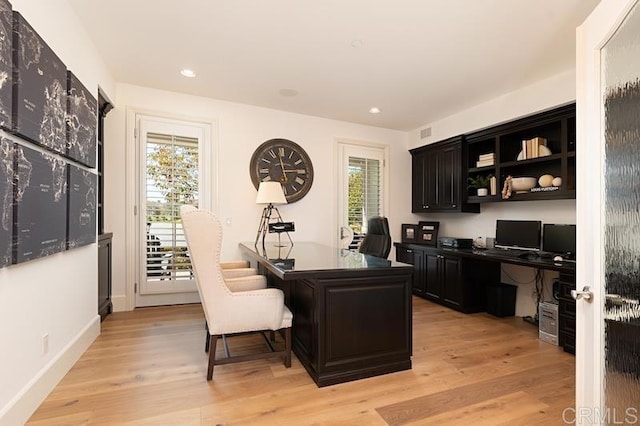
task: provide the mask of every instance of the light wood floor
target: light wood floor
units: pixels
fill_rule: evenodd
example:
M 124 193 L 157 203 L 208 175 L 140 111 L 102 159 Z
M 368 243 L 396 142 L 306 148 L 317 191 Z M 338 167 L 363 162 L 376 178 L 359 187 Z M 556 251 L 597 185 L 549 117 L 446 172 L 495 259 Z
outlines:
M 518 318 L 500 319 L 485 313 L 465 315 L 414 297 L 413 370 L 318 389 L 294 356 L 291 369 L 285 369 L 278 358 L 216 367 L 212 383 L 205 380 L 207 356 L 204 352 L 204 319 L 199 305 L 189 305 L 141 309 L 131 312 L 111 314 L 102 324 L 102 333 L 31 418 L 29 425 L 125 424 L 130 425 L 231 425 L 236 424 L 289 425 L 329 424 L 334 425 L 502 425 L 545 425 L 562 424 L 562 410 L 574 405 L 574 357 L 551 345 L 538 341 L 536 328 Z M 236 347 L 243 351 L 262 343 L 259 335 L 230 338 L 231 351 Z

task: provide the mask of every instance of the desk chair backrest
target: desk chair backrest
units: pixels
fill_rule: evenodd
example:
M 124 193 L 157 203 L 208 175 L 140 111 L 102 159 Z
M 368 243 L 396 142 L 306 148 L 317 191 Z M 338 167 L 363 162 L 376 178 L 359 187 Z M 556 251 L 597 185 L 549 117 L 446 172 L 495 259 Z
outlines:
M 387 217 L 373 217 L 368 220 L 368 227 L 366 235 L 360 245 L 359 250 L 362 253 L 367 254 L 387 259 L 391 248 L 391 239 Z

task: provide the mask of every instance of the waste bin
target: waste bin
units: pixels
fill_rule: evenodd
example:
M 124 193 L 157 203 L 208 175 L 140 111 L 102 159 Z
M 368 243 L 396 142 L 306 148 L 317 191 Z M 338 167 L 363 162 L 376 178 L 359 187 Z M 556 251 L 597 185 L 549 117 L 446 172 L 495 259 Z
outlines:
M 517 286 L 503 283 L 493 284 L 487 286 L 486 295 L 487 296 L 486 303 L 486 309 L 488 313 L 500 317 L 514 316 L 515 314 L 516 297 L 517 291 Z

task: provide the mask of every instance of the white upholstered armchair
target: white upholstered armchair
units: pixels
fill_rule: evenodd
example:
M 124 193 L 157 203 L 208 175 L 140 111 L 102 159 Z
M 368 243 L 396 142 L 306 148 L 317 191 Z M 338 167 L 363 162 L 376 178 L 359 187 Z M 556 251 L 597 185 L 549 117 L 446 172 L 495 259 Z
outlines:
M 208 328 L 207 343 L 209 350 L 209 359 L 207 381 L 212 379 L 214 365 L 283 355 L 285 367 L 291 366 L 291 334 L 292 314 L 284 304 L 284 296 L 281 290 L 267 287 L 265 277 L 257 275 L 234 278 L 226 278 L 219 263 L 222 237 L 222 228 L 218 219 L 210 212 L 193 208 L 181 210 L 181 217 L 192 265 Z M 216 359 L 215 355 L 217 339 L 224 335 L 229 336 L 233 334 L 258 331 L 284 330 L 285 340 L 285 350 L 275 351 L 253 355 Z
M 257 273 L 256 268 L 250 267 L 250 262 L 243 260 L 236 260 L 228 262 L 220 262 L 220 266 L 225 278 L 236 278 L 245 276 L 256 275 Z M 195 206 L 191 205 L 180 205 L 180 212 L 181 216 L 186 212 L 195 211 L 199 210 Z M 261 288 L 266 288 L 266 283 L 265 285 Z

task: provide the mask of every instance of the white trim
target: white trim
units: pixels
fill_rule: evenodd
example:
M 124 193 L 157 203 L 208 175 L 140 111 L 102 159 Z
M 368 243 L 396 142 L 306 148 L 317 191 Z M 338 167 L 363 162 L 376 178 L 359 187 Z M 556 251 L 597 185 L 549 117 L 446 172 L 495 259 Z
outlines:
M 334 142 L 335 159 L 334 162 L 334 174 L 336 177 L 336 184 L 334 189 L 333 200 L 335 200 L 335 206 L 332 206 L 333 213 L 332 218 L 332 229 L 335 229 L 332 233 L 332 244 L 336 247 L 340 247 L 339 232 L 341 217 L 341 210 L 343 206 L 344 175 L 343 171 L 344 151 L 345 147 L 350 146 L 382 150 L 383 154 L 382 208 L 381 214 L 384 216 L 389 216 L 389 208 L 390 163 L 389 159 L 390 155 L 390 148 L 388 144 L 377 142 L 365 141 L 346 138 L 336 138 Z
M 580 144 L 577 159 L 577 198 L 576 211 L 578 228 L 577 243 L 582 250 L 578 250 L 576 286 L 580 290 L 588 284 L 593 290 L 593 302 L 577 301 L 576 324 L 576 407 L 591 410 L 604 408 L 604 357 L 603 302 L 604 284 L 603 226 L 605 222 L 604 177 L 604 146 L 601 142 L 603 135 L 600 59 L 602 47 L 606 44 L 635 4 L 637 0 L 609 0 L 601 2 L 583 24 L 577 30 L 577 140 Z M 592 419 L 581 419 L 588 423 Z
M 36 374 L 14 397 L 7 405 L 0 410 L 0 425 L 15 425 L 24 424 L 73 366 L 92 343 L 100 335 L 100 316 L 95 316 L 69 343 Z
M 210 156 L 210 160 L 213 170 L 205 170 L 202 178 L 208 180 L 212 193 L 208 202 L 210 210 L 217 214 L 219 207 L 219 185 L 218 170 L 219 146 L 218 121 L 212 118 L 192 117 L 131 106 L 127 106 L 125 115 L 126 143 L 125 153 L 126 161 L 125 228 L 125 276 L 126 280 L 125 287 L 125 294 L 126 298 L 124 302 L 125 310 L 133 310 L 136 306 L 136 298 L 134 287 L 137 280 L 137 271 L 136 254 L 137 240 L 136 223 L 137 219 L 133 212 L 136 207 L 137 181 L 136 173 L 138 157 L 136 135 L 136 125 L 139 115 L 204 125 L 208 127 L 209 145 L 204 147 L 209 152 L 203 153 Z M 122 306 L 124 304 L 119 302 L 118 305 Z

